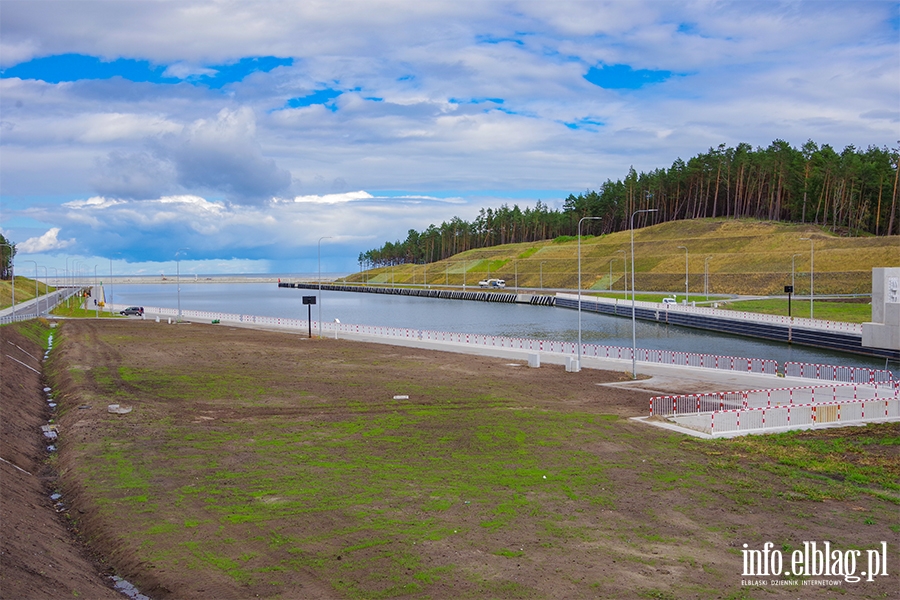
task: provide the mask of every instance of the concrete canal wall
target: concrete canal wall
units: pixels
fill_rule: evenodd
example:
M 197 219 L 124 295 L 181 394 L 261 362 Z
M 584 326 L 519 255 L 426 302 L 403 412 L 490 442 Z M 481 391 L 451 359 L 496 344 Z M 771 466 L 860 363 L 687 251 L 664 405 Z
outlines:
M 862 346 L 862 329 L 859 325 L 828 321 L 781 317 L 752 313 L 743 313 L 679 305 L 668 305 L 644 302 L 635 302 L 635 319 L 719 332 L 842 351 L 900 361 L 900 350 Z M 632 313 L 632 302 L 582 296 L 582 310 L 630 318 Z M 557 294 L 555 306 L 578 310 L 578 296 L 574 294 Z

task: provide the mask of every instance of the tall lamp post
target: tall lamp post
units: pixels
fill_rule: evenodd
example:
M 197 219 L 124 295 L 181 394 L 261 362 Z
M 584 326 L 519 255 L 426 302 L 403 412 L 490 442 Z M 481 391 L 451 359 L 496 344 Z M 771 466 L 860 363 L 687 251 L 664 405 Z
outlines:
M 791 282 L 792 289 L 796 291 L 795 282 L 795 258 L 796 256 L 800 256 L 802 254 L 794 254 L 792 255 L 791 264 L 791 274 L 792 278 L 791 279 L 792 284 Z
M 11 244 L 7 244 L 3 243 L 5 244 L 0 244 L 0 246 L 4 246 L 10 248 L 9 257 L 9 261 L 11 277 L 11 289 L 12 315 L 15 316 L 15 283 L 14 260 L 13 261 L 14 253 L 14 248 Z
M 543 281 L 542 272 L 543 264 L 548 261 L 541 261 L 540 264 L 540 288 L 543 289 Z
M 705 290 L 706 300 L 709 301 L 709 287 L 708 283 L 709 279 L 708 263 L 712 256 L 707 256 L 704 261 L 705 285 Z
M 578 223 L 578 337 L 577 360 L 576 371 L 581 371 L 582 342 L 582 319 L 581 314 L 582 306 L 581 293 L 582 288 L 581 269 L 581 225 L 584 220 L 600 220 L 600 217 L 589 217 L 582 217 Z
M 623 267 L 623 301 L 627 299 L 628 294 L 627 293 L 627 254 L 625 250 L 619 249 L 621 250 L 617 250 L 617 253 L 622 253 Z
M 180 260 L 177 256 L 190 248 L 181 248 L 176 251 L 175 255 L 176 261 L 176 277 L 177 299 L 177 321 L 180 322 L 181 321 L 182 313 L 180 302 Z
M 23 259 L 23 262 L 32 262 L 35 266 L 35 297 L 36 315 L 40 316 L 40 298 L 38 290 L 38 265 L 35 260 Z
M 635 306 L 635 285 L 634 262 L 634 216 L 639 213 L 657 212 L 659 209 L 641 209 L 632 213 L 630 220 L 631 242 L 631 268 L 632 280 L 631 284 L 632 288 L 632 329 L 633 337 L 632 368 L 633 379 L 637 379 L 636 368 L 636 329 Z
M 321 236 L 318 241 L 318 296 L 319 294 L 318 303 L 318 322 L 319 338 L 323 337 L 322 336 L 321 300 L 321 287 L 322 283 L 321 272 L 321 241 L 324 239 L 332 239 L 332 236 Z M 392 287 L 393 285 L 393 264 L 392 266 Z
M 688 259 L 688 251 L 687 247 L 683 246 L 678 246 L 679 249 L 685 249 L 685 301 L 687 304 L 689 300 L 688 287 L 689 282 Z
M 810 241 L 810 320 L 814 318 L 813 302 L 814 294 L 814 288 L 813 284 L 814 278 L 814 240 L 811 238 L 800 238 L 800 240 L 806 241 Z
M 70 257 L 66 256 L 65 281 L 66 287 L 70 283 L 69 274 L 69 269 L 68 262 Z M 68 289 L 66 292 L 66 307 L 69 308 L 70 306 L 70 294 Z

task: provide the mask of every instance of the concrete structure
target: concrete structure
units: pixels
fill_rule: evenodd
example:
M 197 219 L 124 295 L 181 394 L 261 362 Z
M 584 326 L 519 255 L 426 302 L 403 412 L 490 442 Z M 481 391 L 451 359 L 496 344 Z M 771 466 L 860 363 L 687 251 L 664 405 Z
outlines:
M 862 346 L 870 348 L 877 348 L 893 350 L 900 350 L 900 266 L 889 268 L 874 268 L 872 272 L 872 322 L 862 324 Z

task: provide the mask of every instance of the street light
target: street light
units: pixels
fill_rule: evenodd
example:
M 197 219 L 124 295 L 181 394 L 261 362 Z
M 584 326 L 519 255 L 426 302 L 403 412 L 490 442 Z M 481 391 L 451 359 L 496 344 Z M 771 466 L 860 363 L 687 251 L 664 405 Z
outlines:
M 793 254 L 792 257 L 792 266 L 791 270 L 792 280 L 791 278 L 792 283 L 791 285 L 793 290 L 796 292 L 795 281 L 795 260 L 794 260 L 796 256 L 801 256 L 801 254 L 797 253 L 799 254 Z
M 35 260 L 23 259 L 23 262 L 32 262 L 35 266 L 35 287 L 36 315 L 39 316 L 40 314 L 40 310 L 39 303 L 40 299 L 38 289 L 38 265 Z
M 806 241 L 810 241 L 810 314 L 811 321 L 814 317 L 813 307 L 814 289 L 813 280 L 814 282 L 814 240 L 811 238 L 798 238 L 801 240 Z
M 182 315 L 180 300 L 180 261 L 178 258 L 179 254 L 185 251 L 190 249 L 188 248 L 181 248 L 176 251 L 175 255 L 176 261 L 176 277 L 177 299 L 177 321 L 180 322 Z
M 94 284 L 92 290 L 92 296 L 94 296 L 94 292 L 96 292 L 98 288 L 97 267 L 95 263 L 94 272 Z M 99 303 L 97 297 L 94 297 L 96 318 L 99 318 Z
M 318 324 L 319 336 L 321 339 L 322 333 L 321 300 L 321 287 L 322 283 L 321 272 L 321 241 L 324 239 L 332 239 L 332 236 L 321 236 L 318 241 L 318 302 Z M 392 285 L 393 283 L 393 270 L 392 272 Z
M 600 220 L 600 217 L 582 217 L 578 223 L 578 339 L 577 360 L 576 371 L 581 371 L 582 337 L 582 323 L 581 312 L 582 308 L 581 291 L 582 287 L 581 272 L 581 225 L 584 220 Z
M 683 246 L 678 246 L 677 248 L 685 250 L 685 292 L 686 290 L 685 297 L 685 302 L 687 303 L 689 299 L 688 288 L 688 281 L 689 283 L 688 274 L 688 251 L 687 247 Z
M 639 213 L 658 212 L 658 209 L 641 209 L 632 213 L 630 220 L 631 242 L 631 268 L 632 280 L 631 284 L 632 288 L 632 325 L 633 341 L 632 364 L 632 371 L 633 379 L 637 378 L 636 369 L 636 335 L 635 302 L 635 286 L 634 263 L 634 223 L 633 225 L 634 216 Z
M 540 264 L 540 288 L 543 289 L 543 281 L 542 272 L 543 264 L 548 261 L 541 261 Z
M 709 277 L 708 268 L 708 263 L 712 256 L 707 256 L 704 261 L 705 283 L 705 290 L 706 300 L 709 301 L 709 296 L 708 275 Z
M 627 254 L 625 250 L 619 249 L 621 250 L 617 250 L 617 253 L 622 253 L 623 255 L 623 292 L 623 300 L 627 300 L 627 266 L 628 268 L 627 259 Z M 611 283 L 610 285 L 610 292 L 611 290 Z
M 66 271 L 65 275 L 66 287 L 71 281 L 69 278 L 69 269 L 68 264 L 69 258 L 67 255 L 65 259 L 66 261 Z M 66 292 L 66 309 L 70 308 L 70 298 L 69 289 Z
M 49 278 L 49 274 L 48 267 L 41 265 L 41 268 L 44 268 L 45 272 L 45 314 L 49 315 L 49 311 L 50 309 L 49 305 L 50 301 L 49 292 L 48 282 Z

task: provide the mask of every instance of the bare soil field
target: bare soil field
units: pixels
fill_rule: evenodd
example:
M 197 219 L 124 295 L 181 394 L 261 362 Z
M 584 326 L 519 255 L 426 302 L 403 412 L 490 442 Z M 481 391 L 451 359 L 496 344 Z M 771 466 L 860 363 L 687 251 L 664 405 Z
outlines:
M 212 325 L 87 320 L 64 322 L 42 378 L 3 361 L 2 530 L 2 598 L 106 597 L 110 568 L 155 599 L 266 598 L 894 598 L 898 587 L 900 426 L 893 424 L 738 440 L 702 441 L 640 424 L 626 418 L 646 414 L 649 393 L 615 387 L 627 375 L 593 369 L 571 374 L 556 366 L 530 369 L 523 362 Z M 861 553 L 855 575 L 887 544 L 886 574 L 854 582 L 843 575 L 784 574 L 805 541 Z M 784 560 L 779 576 L 746 575 L 746 549 L 762 550 L 766 541 Z M 50 382 L 58 404 L 59 453 L 48 455 L 38 429 L 49 417 L 42 381 Z M 11 582 L 39 572 L 41 561 L 60 566 L 31 594 Z M 56 513 L 48 496 L 60 490 L 68 511 Z M 11 327 L 3 327 L 1 344 L 23 339 Z M 127 414 L 109 413 L 112 403 L 133 409 Z M 51 534 L 58 537 L 39 551 L 34 548 Z

